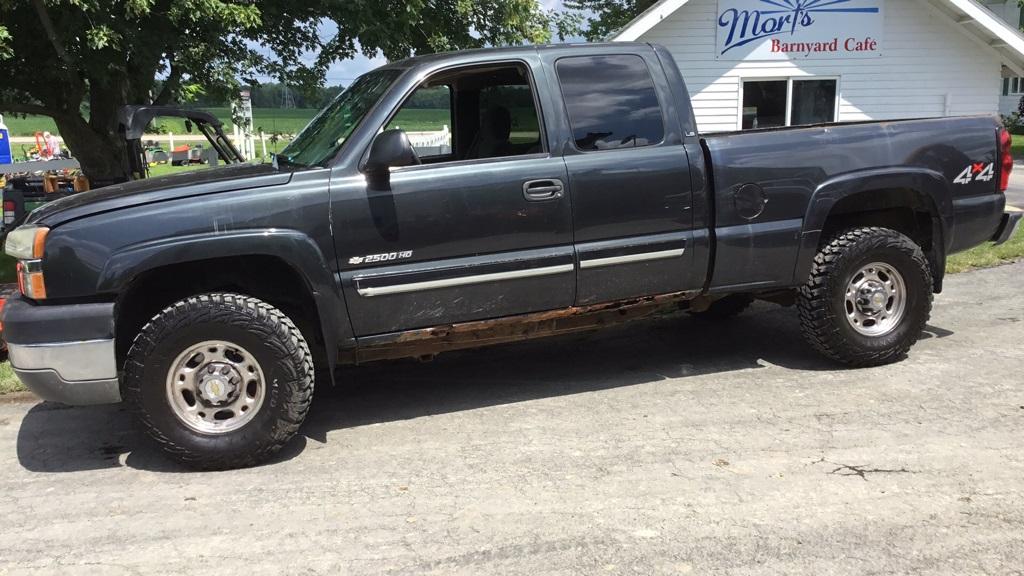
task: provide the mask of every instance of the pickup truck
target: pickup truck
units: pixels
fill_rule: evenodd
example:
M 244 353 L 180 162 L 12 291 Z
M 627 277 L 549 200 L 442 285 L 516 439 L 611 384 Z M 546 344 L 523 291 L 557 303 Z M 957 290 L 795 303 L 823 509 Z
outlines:
M 6 252 L 17 259 L 21 294 L 7 303 L 3 319 L 12 365 L 23 382 L 45 399 L 72 404 L 127 402 L 152 438 L 177 459 L 200 468 L 240 467 L 262 462 L 295 435 L 310 406 L 314 385 L 333 384 L 336 365 L 403 358 L 592 329 L 670 309 L 719 318 L 737 314 L 755 298 L 796 306 L 809 345 L 829 358 L 854 367 L 896 362 L 917 342 L 942 284 L 946 255 L 981 244 L 1006 241 L 1021 218 L 1005 209 L 1005 190 L 1012 165 L 1008 133 L 989 116 L 802 126 L 700 136 L 683 77 L 665 48 L 639 43 L 490 49 L 422 56 L 386 65 L 359 78 L 327 107 L 269 164 L 242 164 L 110 186 L 65 198 L 38 209 L 7 238 Z M 435 127 L 445 141 L 410 130 L 437 116 Z

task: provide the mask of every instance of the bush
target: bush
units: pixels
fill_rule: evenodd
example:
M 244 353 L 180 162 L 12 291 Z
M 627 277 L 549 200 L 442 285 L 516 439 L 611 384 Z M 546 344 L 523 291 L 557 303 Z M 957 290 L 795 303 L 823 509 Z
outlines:
M 1002 115 L 1001 118 L 1003 126 L 1012 134 L 1019 134 L 1024 133 L 1024 119 L 1020 112 L 1015 112 L 1008 115 Z
M 1002 115 L 1001 117 L 1004 127 L 1013 134 L 1024 134 L 1024 97 L 1022 97 L 1019 102 L 1017 111 L 1007 115 Z

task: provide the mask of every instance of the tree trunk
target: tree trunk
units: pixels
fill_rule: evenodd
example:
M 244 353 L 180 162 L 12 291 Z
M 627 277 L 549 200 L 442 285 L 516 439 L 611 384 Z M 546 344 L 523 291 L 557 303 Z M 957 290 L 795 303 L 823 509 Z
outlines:
M 127 149 L 122 137 L 115 129 L 96 130 L 93 126 L 117 126 L 117 117 L 89 123 L 79 115 L 54 115 L 53 119 L 70 152 L 79 162 L 83 172 L 94 187 L 125 181 L 129 179 Z M 110 114 L 105 110 L 96 110 L 93 114 Z

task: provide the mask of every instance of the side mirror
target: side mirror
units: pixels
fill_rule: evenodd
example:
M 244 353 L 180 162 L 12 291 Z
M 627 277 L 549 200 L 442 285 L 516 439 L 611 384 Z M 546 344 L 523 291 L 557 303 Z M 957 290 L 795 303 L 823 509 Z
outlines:
M 420 161 L 409 140 L 408 136 L 403 130 L 394 129 L 385 131 L 377 135 L 372 144 L 365 167 L 365 171 L 368 175 L 387 178 L 391 167 L 419 165 Z

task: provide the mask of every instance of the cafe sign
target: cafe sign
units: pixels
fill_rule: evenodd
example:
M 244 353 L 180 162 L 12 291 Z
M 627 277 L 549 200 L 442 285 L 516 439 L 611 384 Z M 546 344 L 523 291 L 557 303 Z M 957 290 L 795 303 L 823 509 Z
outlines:
M 884 26 L 884 0 L 718 0 L 716 58 L 720 60 L 753 61 L 881 57 Z

